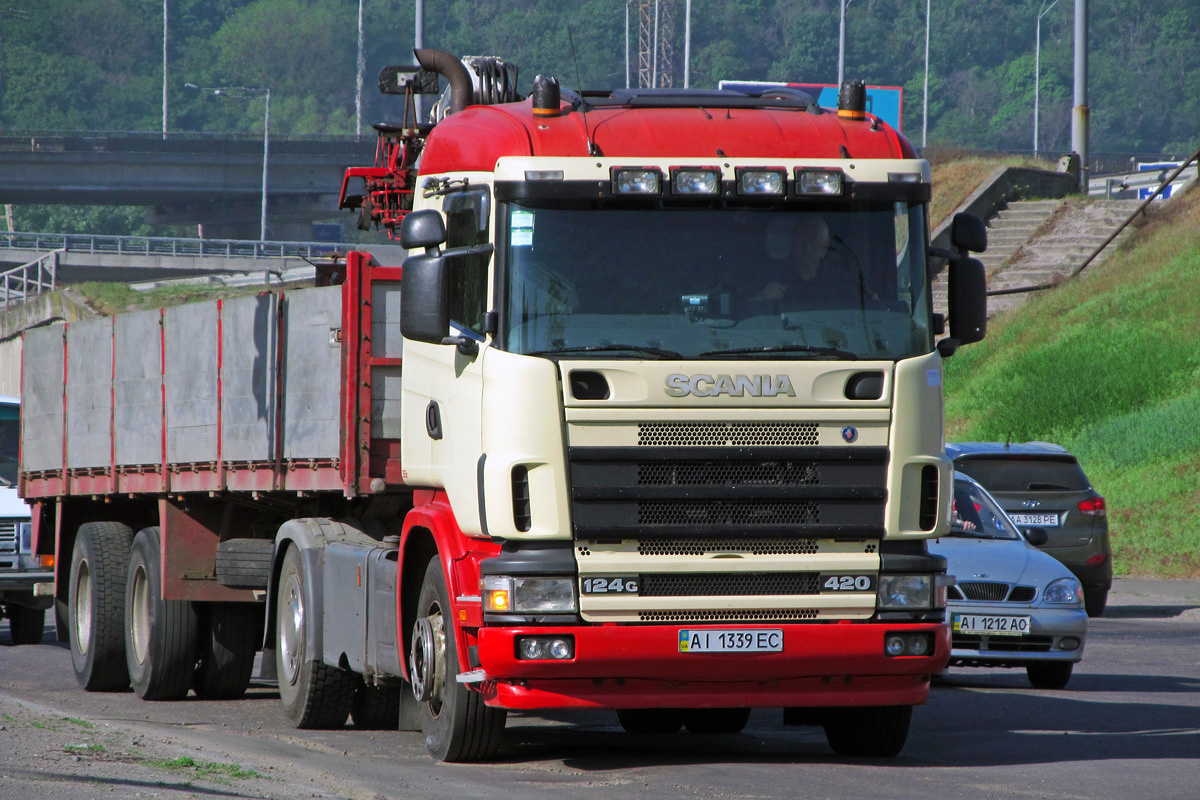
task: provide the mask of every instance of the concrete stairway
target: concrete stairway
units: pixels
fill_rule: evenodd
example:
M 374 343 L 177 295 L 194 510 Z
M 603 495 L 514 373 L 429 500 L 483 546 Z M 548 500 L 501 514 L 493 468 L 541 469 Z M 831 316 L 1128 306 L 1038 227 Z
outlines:
M 989 290 L 1003 289 L 1045 284 L 1068 276 L 1140 205 L 1138 200 L 1089 200 L 1080 196 L 1060 200 L 1011 202 L 988 222 L 989 232 L 988 250 L 979 257 L 987 269 Z M 989 316 L 1020 306 L 1030 297 L 1031 293 L 988 297 Z M 934 281 L 934 305 L 936 311 L 946 313 L 946 274 L 944 270 Z M 1089 265 L 1095 266 L 1110 255 L 1132 229 L 1128 228 Z

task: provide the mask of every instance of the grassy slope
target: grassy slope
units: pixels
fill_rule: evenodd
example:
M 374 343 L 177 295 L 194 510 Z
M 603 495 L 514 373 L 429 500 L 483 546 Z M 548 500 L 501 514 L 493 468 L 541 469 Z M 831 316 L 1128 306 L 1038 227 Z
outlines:
M 1021 309 L 992 321 L 986 341 L 963 349 L 946 364 L 948 440 L 1054 440 L 1076 453 L 1090 478 L 1107 500 L 1117 572 L 1175 577 L 1200 575 L 1200 532 L 1191 515 L 1200 501 L 1200 484 L 1195 480 L 1200 458 L 1200 319 L 1200 191 L 1168 203 L 1119 253 L 1078 280 L 1036 297 Z

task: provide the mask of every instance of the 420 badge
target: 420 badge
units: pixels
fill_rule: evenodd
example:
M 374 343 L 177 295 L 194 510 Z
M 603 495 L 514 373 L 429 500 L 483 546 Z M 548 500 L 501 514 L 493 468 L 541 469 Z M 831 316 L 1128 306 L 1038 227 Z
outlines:
M 779 629 L 680 629 L 679 634 L 678 645 L 680 653 L 749 652 L 783 652 L 783 631 Z

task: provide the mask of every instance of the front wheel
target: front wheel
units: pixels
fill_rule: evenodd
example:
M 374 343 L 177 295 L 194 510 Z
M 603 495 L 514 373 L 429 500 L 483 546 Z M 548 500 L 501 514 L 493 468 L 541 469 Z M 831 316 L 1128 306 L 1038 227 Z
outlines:
M 286 713 L 294 726 L 303 729 L 330 729 L 343 727 L 350 712 L 358 679 L 351 673 L 326 665 L 314 650 L 307 634 L 307 614 L 320 612 L 308 608 L 306 587 L 310 578 L 302 563 L 299 549 L 293 546 L 285 552 L 278 587 L 276 614 L 276 668 L 280 697 Z
M 911 722 L 912 706 L 880 706 L 829 709 L 824 724 L 827 740 L 834 752 L 841 756 L 862 757 L 895 757 L 903 749 Z
M 1071 678 L 1074 664 L 1070 662 L 1046 662 L 1048 663 L 1030 664 L 1026 668 L 1028 677 L 1033 687 L 1039 689 L 1056 690 L 1065 688 Z
M 68 626 L 72 665 L 78 684 L 87 691 L 120 691 L 128 688 L 130 680 L 126 662 L 124 629 L 126 581 L 133 532 L 128 526 L 114 522 L 88 522 L 79 527 L 73 548 L 69 576 L 68 603 Z
M 10 632 L 14 645 L 33 645 L 40 644 L 43 638 L 45 625 L 45 610 L 13 605 L 9 607 L 8 614 L 10 621 Z
M 131 681 L 137 695 L 146 700 L 178 700 L 184 698 L 191 687 L 196 662 L 197 622 L 193 606 L 188 600 L 164 600 L 160 532 L 156 526 L 139 531 L 134 540 L 129 560 L 125 600 L 125 639 L 126 661 Z
M 421 726 L 429 753 L 439 761 L 462 762 L 488 759 L 498 750 L 506 719 L 506 711 L 487 707 L 481 695 L 455 680 L 459 662 L 456 638 L 446 582 L 439 561 L 435 556 L 426 569 L 419 598 L 409 668 L 413 689 L 421 705 L 420 714 Z

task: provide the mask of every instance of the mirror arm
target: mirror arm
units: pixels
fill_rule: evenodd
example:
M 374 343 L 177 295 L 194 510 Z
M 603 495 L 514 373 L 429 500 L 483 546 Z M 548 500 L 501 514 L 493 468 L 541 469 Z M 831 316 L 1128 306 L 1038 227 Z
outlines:
M 479 353 L 479 345 L 477 341 L 471 337 L 461 336 L 449 336 L 445 337 L 441 340 L 441 344 L 446 345 L 455 345 L 459 353 L 468 357 L 473 357 Z

